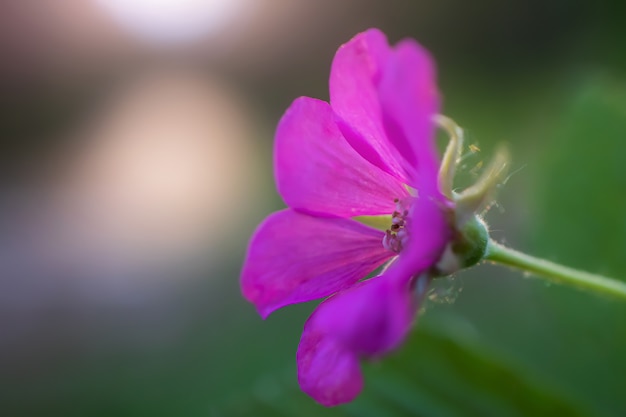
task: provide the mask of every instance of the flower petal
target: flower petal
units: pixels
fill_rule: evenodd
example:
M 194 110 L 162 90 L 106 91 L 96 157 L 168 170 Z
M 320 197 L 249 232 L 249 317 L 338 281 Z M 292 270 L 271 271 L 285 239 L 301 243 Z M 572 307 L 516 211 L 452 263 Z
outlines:
M 409 177 L 402 163 L 402 159 L 397 150 L 387 137 L 382 119 L 382 111 L 378 95 L 377 84 L 381 76 L 381 71 L 392 51 L 384 34 L 376 29 L 371 29 L 357 35 L 339 48 L 333 60 L 329 82 L 330 90 L 330 103 L 338 118 L 337 123 L 347 140 L 359 154 L 372 163 L 406 183 Z
M 335 123 L 333 113 L 328 103 L 307 97 L 301 97 L 295 101 L 286 112 L 280 122 L 277 130 L 275 148 L 275 164 L 278 189 L 289 207 L 308 213 L 344 217 L 368 215 L 390 214 L 394 209 L 394 199 L 408 195 L 406 188 L 397 180 L 362 158 L 346 141 Z
M 420 197 L 414 199 L 411 209 L 408 230 L 410 238 L 393 267 L 401 275 L 415 275 L 432 267 L 439 261 L 444 250 L 453 237 L 452 232 L 451 219 L 453 215 L 452 208 L 452 203 L 445 199 L 436 189 L 436 183 L 420 187 Z
M 438 158 L 434 140 L 436 127 L 434 117 L 439 111 L 439 94 L 437 90 L 434 62 L 429 53 L 414 40 L 406 39 L 397 45 L 384 64 L 378 90 L 385 130 L 390 141 L 413 169 L 412 180 L 428 178 L 432 183 L 436 181 L 438 169 Z
M 414 186 L 422 169 L 436 173 L 437 155 L 434 141 L 435 125 L 432 117 L 439 112 L 439 99 L 437 90 L 434 63 L 428 52 L 413 40 L 403 40 L 394 49 L 389 46 L 383 33 L 375 29 L 371 29 L 356 36 L 338 50 L 333 61 L 330 79 L 331 105 L 338 118 L 338 124 L 347 140 L 363 157 L 401 180 Z
M 361 389 L 362 377 L 356 363 L 358 357 L 378 357 L 397 347 L 410 329 L 418 305 L 412 293 L 410 277 L 404 279 L 386 274 L 358 284 L 327 299 L 314 312 L 305 325 L 297 356 L 299 380 L 302 390 L 324 405 L 335 405 L 353 400 Z M 428 279 L 425 275 L 422 280 Z
M 320 304 L 310 319 L 307 325 L 335 338 L 348 349 L 360 355 L 374 357 L 382 355 L 397 346 L 410 326 L 415 310 L 410 284 L 410 276 L 403 280 L 386 275 L 370 279 L 337 294 Z
M 255 304 L 260 314 L 265 317 L 275 310 L 289 304 L 304 302 L 327 296 L 350 286 L 374 270 L 395 254 L 382 248 L 383 233 L 352 220 L 333 218 L 317 218 L 288 209 L 271 214 L 258 228 L 251 240 L 241 277 L 242 292 L 245 298 Z
M 298 380 L 302 390 L 324 406 L 334 406 L 351 401 L 359 394 L 363 386 L 363 379 L 359 364 L 358 358 L 354 352 L 347 350 L 333 339 L 313 330 L 304 331 L 297 354 L 298 372 Z

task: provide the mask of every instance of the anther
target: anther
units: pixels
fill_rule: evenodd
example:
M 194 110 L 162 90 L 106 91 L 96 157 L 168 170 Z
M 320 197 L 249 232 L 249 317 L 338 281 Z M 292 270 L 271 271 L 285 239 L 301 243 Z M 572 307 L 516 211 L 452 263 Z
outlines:
M 385 231 L 385 235 L 382 243 L 384 248 L 397 253 L 400 253 L 407 240 L 408 236 L 406 229 L 409 210 L 405 208 L 397 197 L 394 201 L 396 209 L 392 214 L 392 219 L 390 228 Z

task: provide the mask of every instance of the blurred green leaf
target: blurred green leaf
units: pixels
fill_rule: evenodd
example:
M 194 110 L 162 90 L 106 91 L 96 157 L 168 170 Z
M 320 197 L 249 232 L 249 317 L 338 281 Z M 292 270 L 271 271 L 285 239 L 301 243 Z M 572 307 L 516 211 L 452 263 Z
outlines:
M 466 338 L 458 336 L 463 332 L 453 330 L 443 331 L 432 326 L 422 326 L 413 333 L 408 341 L 400 351 L 379 363 L 371 363 L 365 365 L 366 387 L 360 397 L 352 403 L 335 408 L 323 408 L 299 391 L 295 384 L 296 376 L 291 373 L 280 379 L 269 379 L 260 382 L 252 394 L 233 397 L 229 406 L 215 416 L 231 417 L 236 416 L 299 416 L 340 416 L 371 417 L 420 416 L 588 416 L 583 407 L 545 384 Z
M 534 180 L 531 220 L 528 228 L 530 244 L 528 250 L 535 254 L 572 266 L 603 274 L 626 281 L 626 100 L 626 84 L 622 81 L 606 78 L 595 78 L 586 84 L 575 94 L 548 145 L 541 153 L 539 176 Z M 594 400 L 597 405 L 612 415 L 621 416 L 626 413 L 626 400 L 623 394 L 626 371 L 626 359 L 623 354 L 626 348 L 626 304 L 610 299 L 564 287 L 554 288 L 538 287 L 537 303 L 544 305 L 541 326 L 546 337 L 541 345 L 544 371 L 553 375 L 559 375 L 567 389 L 576 395 Z
M 539 248 L 549 250 L 556 247 L 578 266 L 590 268 L 608 275 L 619 275 L 626 281 L 626 199 L 624 195 L 626 191 L 626 85 L 606 80 L 590 82 L 574 99 L 557 132 L 550 148 L 543 152 L 543 180 L 537 180 L 536 196 L 537 208 L 533 221 L 535 229 L 542 231 L 535 243 Z

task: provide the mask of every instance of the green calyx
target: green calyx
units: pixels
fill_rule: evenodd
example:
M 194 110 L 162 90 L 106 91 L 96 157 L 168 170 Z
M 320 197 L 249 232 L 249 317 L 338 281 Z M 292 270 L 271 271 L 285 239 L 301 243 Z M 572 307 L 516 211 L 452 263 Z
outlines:
M 468 221 L 460 232 L 457 239 L 452 242 L 451 247 L 452 252 L 458 257 L 461 268 L 467 268 L 475 265 L 484 259 L 487 253 L 489 238 L 488 228 L 482 219 L 475 216 Z
M 451 275 L 462 269 L 476 265 L 487 256 L 489 237 L 488 229 L 485 223 L 478 216 L 474 216 L 466 221 L 462 228 L 458 228 L 454 229 L 454 235 L 442 254 L 439 261 L 431 271 L 432 277 L 441 277 Z
M 433 272 L 434 276 L 443 276 L 451 274 L 461 269 L 475 265 L 486 257 L 489 239 L 488 228 L 484 222 L 477 213 L 488 207 L 493 200 L 498 187 L 505 181 L 509 165 L 510 157 L 506 147 L 502 146 L 498 149 L 492 161 L 473 185 L 461 191 L 454 190 L 454 178 L 459 164 L 462 158 L 464 136 L 463 131 L 452 119 L 439 114 L 435 119 L 435 123 L 447 133 L 450 139 L 441 163 L 438 180 L 440 189 L 443 195 L 454 202 L 454 209 L 449 219 L 449 223 L 454 235 L 451 242 L 445 250 Z

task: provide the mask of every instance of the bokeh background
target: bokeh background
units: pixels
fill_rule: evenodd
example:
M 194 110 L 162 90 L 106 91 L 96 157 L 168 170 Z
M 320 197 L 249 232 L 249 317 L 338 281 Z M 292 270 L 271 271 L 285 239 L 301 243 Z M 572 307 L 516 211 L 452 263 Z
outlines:
M 322 409 L 296 389 L 295 352 L 302 325 L 313 305 L 288 307 L 263 322 L 239 294 L 238 276 L 248 237 L 262 218 L 283 205 L 273 185 L 271 158 L 274 126 L 293 98 L 304 95 L 327 99 L 327 77 L 335 48 L 369 26 L 382 28 L 393 42 L 411 35 L 428 48 L 437 60 L 446 113 L 466 129 L 469 142 L 481 150 L 465 160 L 459 184 L 470 183 L 499 142 L 507 142 L 513 153 L 513 172 L 486 217 L 497 239 L 536 255 L 626 280 L 626 30 L 624 1 L 518 0 L 384 0 L 65 0 L 45 1 L 23 0 L 0 3 L 0 414 L 7 416 L 381 416 L 626 415 L 626 304 L 569 288 L 552 286 L 498 266 L 483 265 L 437 283 L 408 344 L 395 357 L 367 366 L 368 385 L 358 401 L 342 408 Z

